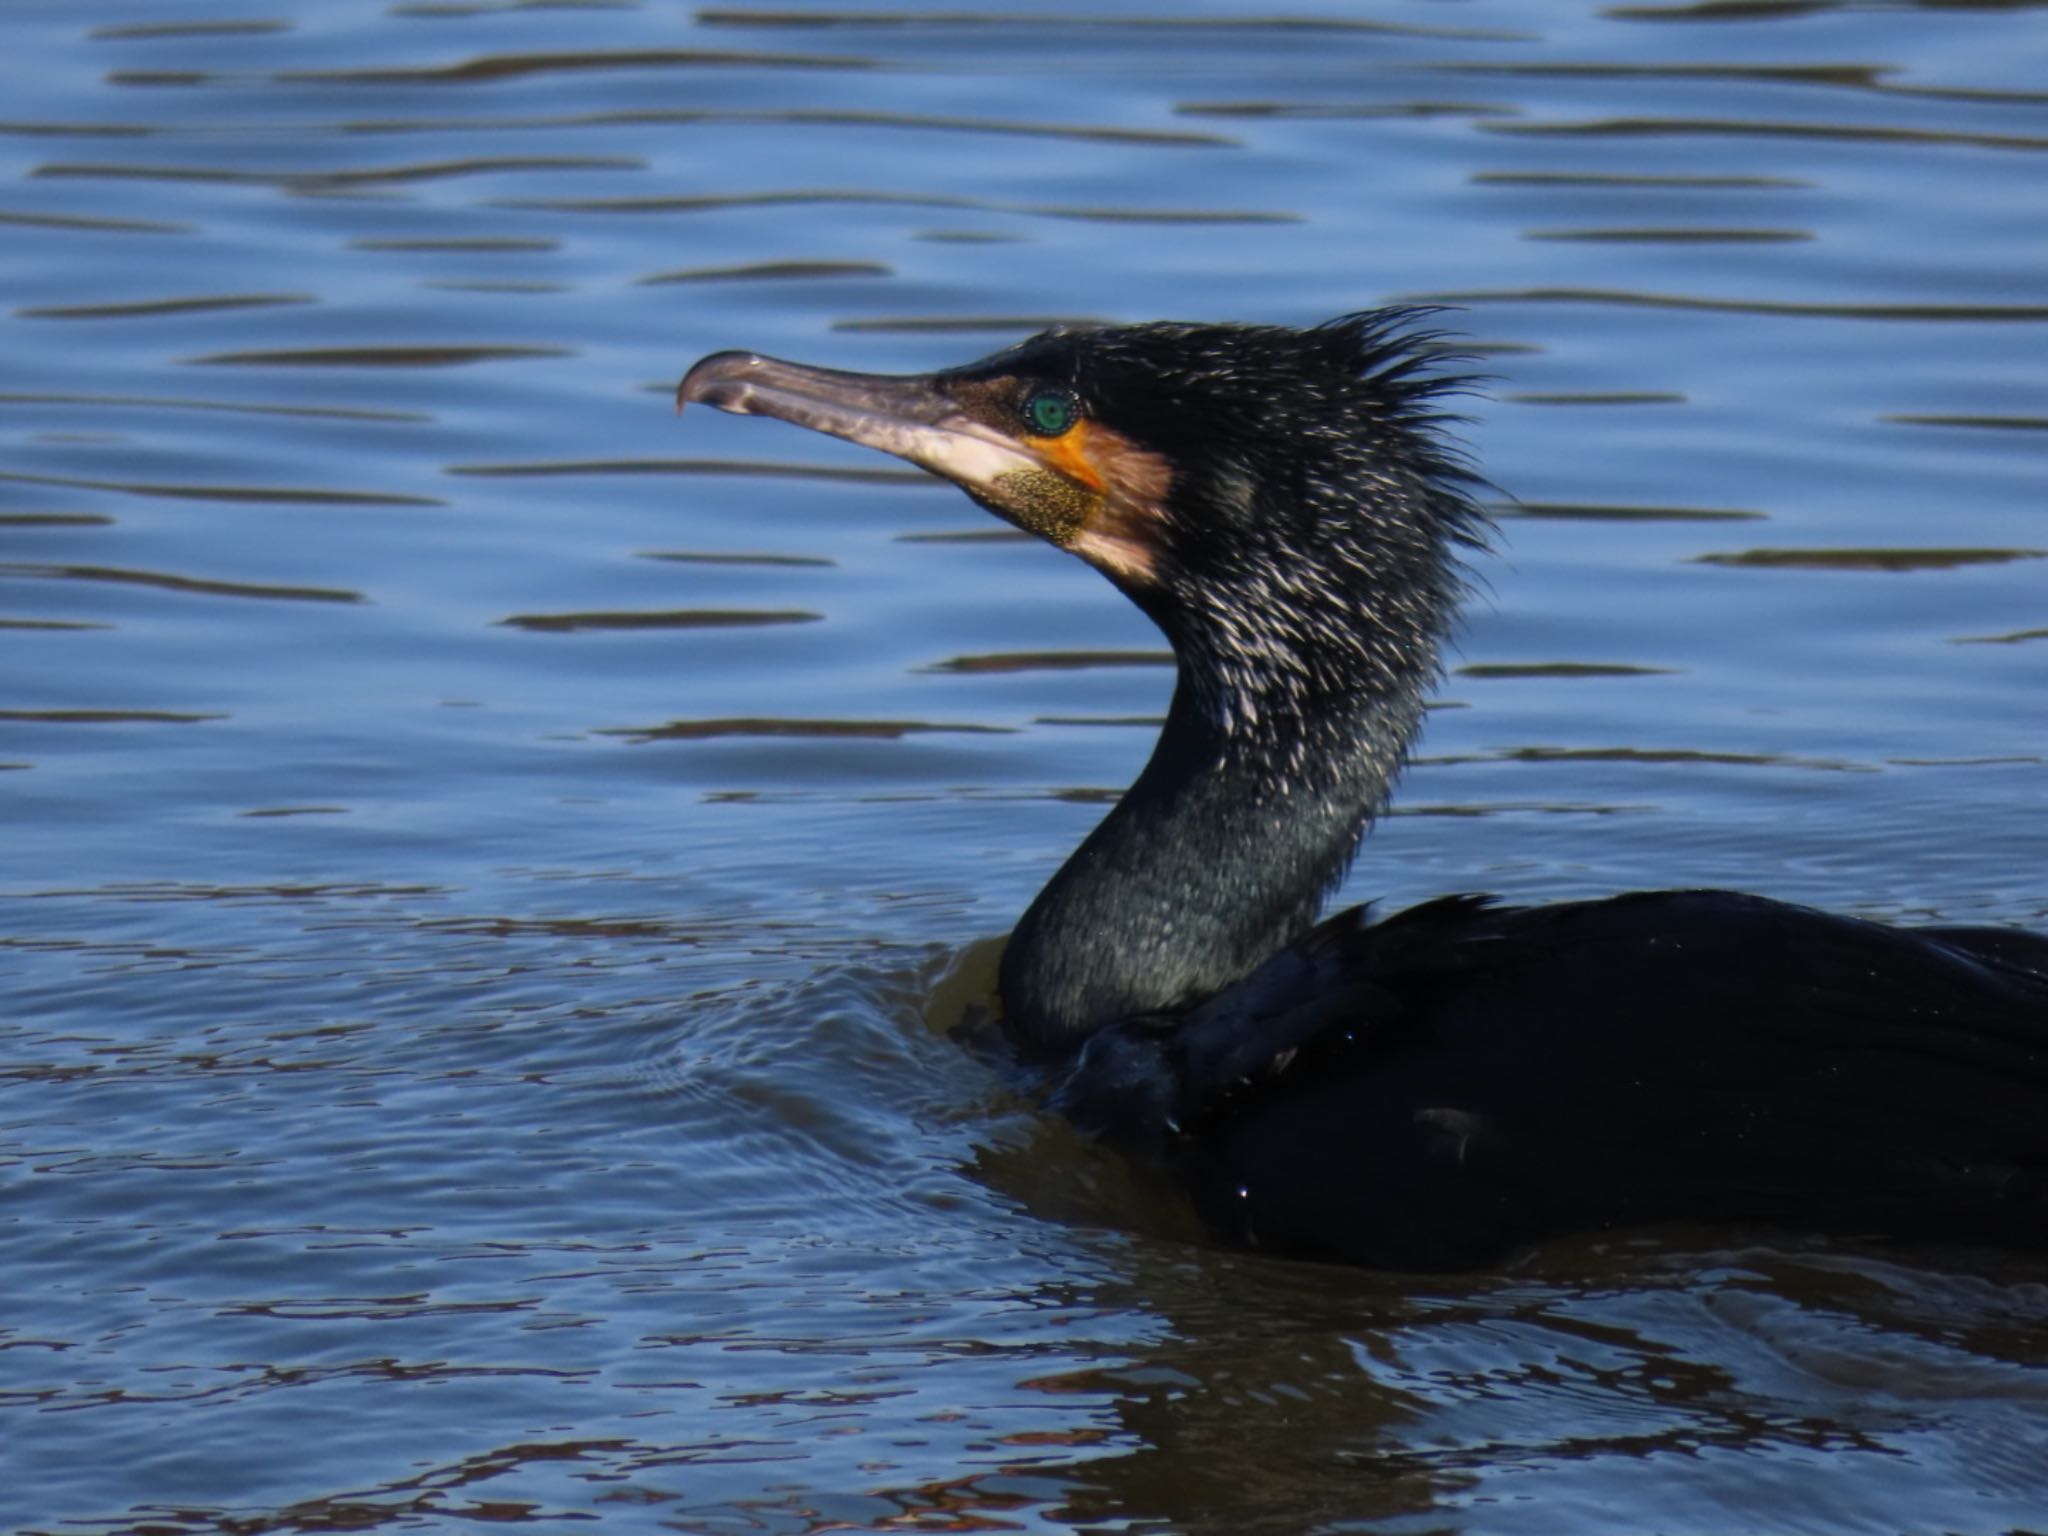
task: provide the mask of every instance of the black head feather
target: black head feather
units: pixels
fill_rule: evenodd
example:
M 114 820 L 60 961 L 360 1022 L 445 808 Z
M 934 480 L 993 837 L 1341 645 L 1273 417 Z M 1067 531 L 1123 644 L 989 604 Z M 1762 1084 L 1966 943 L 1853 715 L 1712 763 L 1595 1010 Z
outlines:
M 1421 307 L 1361 312 L 1312 327 L 1168 323 L 1057 328 L 954 373 L 1055 383 L 1073 392 L 1085 414 L 1171 466 L 1167 513 L 1152 530 L 1155 579 L 1123 586 L 1173 641 L 1187 675 L 1223 722 L 1320 712 L 1332 695 L 1414 693 L 1433 679 L 1433 645 L 1464 591 L 1458 551 L 1484 544 L 1489 524 L 1473 499 L 1480 482 L 1449 437 L 1444 399 L 1476 384 Z

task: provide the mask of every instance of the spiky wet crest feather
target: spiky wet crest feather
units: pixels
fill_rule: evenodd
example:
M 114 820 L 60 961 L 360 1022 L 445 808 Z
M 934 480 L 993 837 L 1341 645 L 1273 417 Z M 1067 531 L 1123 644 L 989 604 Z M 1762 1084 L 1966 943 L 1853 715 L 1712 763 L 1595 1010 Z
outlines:
M 1478 480 L 1448 437 L 1442 399 L 1476 382 L 1444 367 L 1463 360 L 1419 322 L 1434 311 L 1412 308 L 1362 312 L 1307 329 L 1167 323 L 1051 332 L 977 366 L 1056 378 L 1078 394 L 1089 414 L 1172 464 L 1168 514 L 1156 528 L 1157 581 L 1124 588 L 1174 643 L 1187 683 L 1221 729 L 1245 741 L 1289 736 L 1293 724 L 1312 726 L 1335 703 L 1362 693 L 1391 697 L 1429 683 L 1433 658 L 1416 671 L 1415 641 L 1440 632 L 1464 592 L 1458 548 L 1482 545 L 1488 524 L 1471 497 Z
M 1172 642 L 1180 671 L 1167 723 L 1145 772 L 1026 913 L 1005 962 L 1005 995 L 1020 1033 L 1056 1049 L 1115 1017 L 1180 1005 L 1232 981 L 1307 928 L 1384 802 L 1416 731 L 1464 585 L 1460 550 L 1483 543 L 1488 525 L 1472 496 L 1479 482 L 1447 437 L 1442 397 L 1471 385 L 1417 309 L 1358 313 L 1314 328 L 1164 324 L 1052 331 L 973 367 L 1061 382 L 1096 420 L 1172 466 L 1145 580 L 1115 580 Z

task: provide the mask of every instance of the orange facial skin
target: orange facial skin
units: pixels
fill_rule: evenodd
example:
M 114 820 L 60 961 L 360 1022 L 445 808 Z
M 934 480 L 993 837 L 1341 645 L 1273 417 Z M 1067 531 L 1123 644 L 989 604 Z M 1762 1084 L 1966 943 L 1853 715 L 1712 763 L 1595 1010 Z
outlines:
M 1099 429 L 1085 417 L 1058 437 L 1026 436 L 1021 439 L 1021 444 L 1037 455 L 1049 466 L 1099 494 L 1105 490 L 1105 478 L 1092 456 L 1093 439 Z

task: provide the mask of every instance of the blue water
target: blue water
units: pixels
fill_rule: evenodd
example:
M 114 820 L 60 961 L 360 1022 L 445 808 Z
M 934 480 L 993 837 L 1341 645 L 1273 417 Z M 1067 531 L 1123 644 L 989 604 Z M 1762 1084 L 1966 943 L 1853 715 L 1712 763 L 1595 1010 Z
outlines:
M 1091 9 L 243 0 L 13 0 L 0 21 L 0 1527 L 62 1533 L 541 1529 L 1671 1533 L 2048 1531 L 2048 1276 L 2037 1263 L 1713 1230 L 1560 1242 L 1487 1274 L 1422 1281 L 1219 1251 L 1159 1192 L 1018 1100 L 1004 1063 L 949 1030 L 985 990 L 989 947 L 1143 760 L 1170 681 L 1158 635 L 1078 562 L 1002 533 L 951 489 L 834 441 L 668 404 L 682 368 L 717 347 L 891 371 L 961 362 L 1057 317 L 1310 320 L 1395 299 L 1448 302 L 1494 383 L 1466 409 L 1502 529 L 1415 765 L 1344 894 L 1399 903 L 1458 889 L 1540 898 L 1711 882 L 1878 916 L 2048 925 L 2048 9 L 2038 5 L 1315 3 L 1276 17 L 1188 1 Z

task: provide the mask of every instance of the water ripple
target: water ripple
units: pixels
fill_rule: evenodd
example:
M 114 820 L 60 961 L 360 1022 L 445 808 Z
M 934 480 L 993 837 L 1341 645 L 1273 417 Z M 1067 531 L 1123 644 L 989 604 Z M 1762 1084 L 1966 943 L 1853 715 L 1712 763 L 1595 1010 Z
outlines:
M 1123 146 L 1200 149 L 1240 147 L 1240 142 L 1230 136 L 1186 130 L 1156 129 L 954 115 L 816 108 L 739 110 L 647 108 L 546 116 L 481 116 L 354 120 L 336 125 L 337 132 L 371 135 L 404 135 L 706 125 L 882 128 L 1073 141 Z
M 2048 551 L 2023 549 L 1919 548 L 1911 549 L 1816 549 L 1760 548 L 1734 552 L 1710 553 L 1693 556 L 1694 563 L 1738 568 L 1883 572 L 1888 573 L 1954 569 L 1969 566 L 2048 558 Z
M 13 312 L 20 318 L 78 320 L 121 320 L 312 304 L 318 301 L 313 296 L 302 294 L 232 294 L 170 298 L 119 303 L 101 303 L 19 308 Z
M 177 484 L 121 481 L 0 471 L 0 482 L 110 491 L 130 496 L 182 500 L 344 506 L 428 507 L 442 505 L 438 499 L 403 493 L 299 487 Z
M 238 351 L 207 354 L 185 359 L 188 363 L 203 365 L 380 368 L 437 368 L 463 366 L 486 362 L 556 358 L 574 355 L 569 348 L 525 345 L 440 345 L 422 346 L 387 345 L 340 348 L 306 348 Z
M 141 586 L 186 593 L 256 599 L 332 603 L 361 603 L 367 601 L 363 594 L 345 589 L 229 581 L 154 571 L 87 565 L 48 565 L 0 562 L 0 574 L 83 582 Z
M 974 723 L 940 723 L 902 720 L 790 719 L 755 717 L 672 721 L 660 726 L 603 728 L 597 734 L 623 737 L 636 744 L 666 740 L 702 740 L 732 737 L 897 740 L 914 735 L 933 734 L 1012 735 L 1011 728 Z
M 813 188 L 759 192 L 603 198 L 497 200 L 492 206 L 520 210 L 569 213 L 622 214 L 702 213 L 734 209 L 785 206 L 828 206 L 838 204 L 970 210 L 1085 222 L 1186 225 L 1229 224 L 1287 224 L 1301 221 L 1299 214 L 1248 210 L 1089 207 L 1058 204 L 1013 204 L 973 197 L 843 188 Z
M 1876 124 L 1820 123 L 1792 120 L 1615 117 L 1584 121 L 1488 121 L 1475 125 L 1483 131 L 1536 137 L 1653 138 L 1669 136 L 1723 138 L 1808 139 L 1936 147 L 1965 147 L 2026 152 L 2048 150 L 2048 136 L 1955 131 Z
M 857 465 L 846 466 L 816 465 L 771 461 L 695 458 L 659 458 L 651 459 L 462 464 L 445 466 L 445 474 L 481 478 L 542 478 L 591 476 L 694 475 L 812 479 L 907 486 L 941 487 L 947 483 L 922 471 L 889 469 Z
M 0 393 L 0 405 L 101 406 L 158 410 L 219 412 L 382 424 L 422 424 L 435 420 L 429 413 L 366 407 L 223 401 L 190 398 L 101 394 Z
M 608 611 L 552 614 L 516 614 L 497 621 L 501 625 L 544 633 L 568 633 L 600 631 L 759 627 L 820 622 L 824 615 L 804 610 L 672 610 L 657 612 Z
M 1725 298 L 1685 294 L 1556 287 L 1549 288 L 1443 291 L 1411 295 L 1408 301 L 1440 304 L 1547 303 L 1604 305 L 1854 320 L 1962 322 L 1975 321 L 2030 323 L 2048 320 L 2048 303 L 1992 304 L 1966 303 L 1866 303 Z
M 1098 12 L 906 11 L 829 11 L 786 9 L 706 8 L 696 13 L 700 25 L 800 29 L 874 28 L 1039 30 L 1060 33 L 1089 28 L 1141 32 L 1216 33 L 1226 37 L 1251 33 L 1401 36 L 1444 41 L 1526 42 L 1536 40 L 1536 34 L 1503 29 L 1422 26 L 1362 18 L 1290 16 L 1183 16 L 1147 14 L 1104 15 Z
M 822 70 L 860 70 L 874 67 L 875 61 L 859 57 L 695 49 L 650 49 L 487 55 L 443 65 L 288 70 L 258 75 L 186 70 L 115 70 L 105 77 L 110 85 L 150 87 L 220 87 L 259 82 L 309 86 L 474 84 L 499 82 L 537 75 L 622 72 L 650 69 L 743 68 Z

